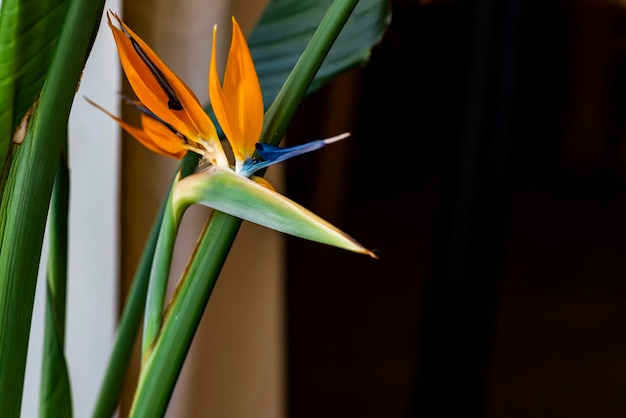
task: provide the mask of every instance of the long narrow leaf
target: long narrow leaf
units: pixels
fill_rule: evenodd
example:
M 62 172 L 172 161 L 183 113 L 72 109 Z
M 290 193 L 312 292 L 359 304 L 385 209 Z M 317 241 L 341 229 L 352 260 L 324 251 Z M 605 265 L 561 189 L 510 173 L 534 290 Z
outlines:
M 68 220 L 70 180 L 66 157 L 59 160 L 50 207 L 49 238 L 49 254 L 47 274 L 45 320 L 41 385 L 40 390 L 39 418 L 72 418 L 72 400 L 69 374 L 64 351 L 65 341 L 65 333 L 68 245 Z
M 80 76 L 93 42 L 103 10 L 104 0 L 72 0 L 69 6 L 67 16 L 38 104 L 29 121 L 23 143 L 14 147 L 11 169 L 8 176 L 0 208 L 4 230 L 0 244 L 0 402 L 3 417 L 16 418 L 20 415 L 26 357 L 38 268 L 48 208 L 56 169 L 65 141 L 69 114 Z
M 33 105 L 41 90 L 52 59 L 59 35 L 62 30 L 69 0 L 51 0 L 43 2 L 39 0 L 3 0 L 0 12 L 0 166 L 4 167 L 0 184 L 4 184 L 4 179 L 9 165 L 4 164 L 10 147 L 12 135 L 22 119 Z

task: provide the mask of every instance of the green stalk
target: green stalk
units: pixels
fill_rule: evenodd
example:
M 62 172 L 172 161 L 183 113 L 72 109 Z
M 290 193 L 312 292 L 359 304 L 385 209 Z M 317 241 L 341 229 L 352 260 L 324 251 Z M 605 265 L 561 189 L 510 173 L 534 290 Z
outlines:
M 163 416 L 194 335 L 212 291 L 241 224 L 241 220 L 220 212 L 214 211 L 205 229 L 164 318 L 160 334 L 143 366 L 130 415 L 132 417 Z M 359 0 L 336 0 L 332 4 L 297 64 L 266 115 L 262 141 L 278 144 L 323 60 Z
M 168 199 L 164 199 L 155 219 L 135 273 L 117 330 L 116 336 L 112 352 L 93 413 L 92 418 L 109 418 L 114 415 L 118 405 L 124 378 L 128 367 L 146 303 L 146 297 L 150 275 L 150 271 L 156 248 L 160 226 Z M 197 166 L 198 156 L 189 152 L 179 166 L 183 177 L 192 173 Z
M 303 99 L 318 70 L 352 12 L 358 3 L 358 0 L 334 0 L 325 16 L 282 87 L 274 101 L 267 111 L 265 117 L 263 131 L 259 142 L 266 142 L 278 145 L 286 131 L 299 105 Z
M 180 284 L 175 297 L 176 302 L 169 306 L 164 317 L 162 334 L 157 340 L 142 369 L 130 417 L 152 417 L 163 416 L 190 345 L 205 308 L 242 221 L 226 214 L 214 211 L 205 228 L 196 250 L 192 256 L 194 261 L 189 265 L 185 274 L 185 279 Z
M 169 275 L 176 237 L 180 219 L 175 219 L 172 201 L 172 193 L 176 182 L 174 181 L 167 196 L 165 208 L 162 218 L 148 286 L 144 322 L 141 358 L 143 363 L 147 356 L 160 330 L 162 317 L 167 289 Z
M 17 418 L 20 414 L 26 356 L 37 276 L 46 220 L 56 169 L 65 141 L 68 117 L 81 73 L 90 50 L 101 18 L 104 0 L 72 0 L 69 6 L 66 19 L 50 69 L 40 96 L 39 102 L 31 117 L 23 143 L 14 147 L 13 161 L 2 198 L 2 214 L 5 225 L 0 246 L 0 402 L 3 418 Z
M 133 279 L 132 283 L 117 329 L 114 345 L 100 389 L 92 418 L 109 418 L 113 416 L 117 408 L 125 375 L 128 367 L 144 310 L 151 266 L 155 251 L 159 227 L 163 215 L 164 201 L 156 216 Z
M 59 162 L 54 185 L 50 208 L 49 239 L 49 247 L 46 294 L 45 323 L 43 346 L 42 374 L 40 392 L 39 417 L 43 418 L 72 417 L 72 401 L 69 375 L 64 352 L 65 336 L 68 242 L 68 218 L 70 181 L 66 157 L 62 157 Z
M 140 259 L 118 326 L 114 344 L 92 417 L 97 418 L 109 418 L 113 416 L 119 402 L 123 381 L 127 371 L 142 315 L 144 311 L 150 269 L 155 251 L 160 222 L 163 214 L 164 204 L 163 204 L 156 217 Z

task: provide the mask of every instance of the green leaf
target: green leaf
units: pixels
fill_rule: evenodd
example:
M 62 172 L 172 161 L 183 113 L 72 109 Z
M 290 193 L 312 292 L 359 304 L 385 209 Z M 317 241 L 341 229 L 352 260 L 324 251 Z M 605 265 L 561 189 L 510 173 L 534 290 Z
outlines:
M 42 374 L 40 391 L 39 418 L 72 418 L 72 399 L 69 375 L 65 355 L 65 329 L 68 249 L 69 172 L 65 156 L 60 159 L 57 170 L 50 207 L 49 240 L 49 248 L 46 291 L 44 340 L 43 347 Z
M 311 39 L 331 4 L 333 0 L 273 0 L 268 5 L 261 18 L 248 38 L 248 42 L 255 64 L 263 92 L 266 108 L 272 103 Z M 369 59 L 372 47 L 379 42 L 390 21 L 391 13 L 389 0 L 360 0 L 328 54 L 309 89 L 308 94 L 316 91 L 337 75 L 355 66 L 365 64 Z
M 376 258 L 373 252 L 367 249 L 343 232 L 326 221 L 284 196 L 234 172 L 229 168 L 211 166 L 202 172 L 180 180 L 174 189 L 173 202 L 176 219 L 180 219 L 185 209 L 192 204 L 199 203 L 228 214 L 287 234 L 367 255 Z
M 18 418 L 20 414 L 26 357 L 36 283 L 46 220 L 57 165 L 67 138 L 67 122 L 78 83 L 102 16 L 104 0 L 71 0 L 66 18 L 36 107 L 29 121 L 23 143 L 14 147 L 11 164 L 1 202 L 0 211 L 2 231 L 0 245 L 0 402 L 3 418 Z M 43 33 L 42 38 L 51 40 Z
M 33 105 L 43 86 L 65 18 L 69 0 L 3 0 L 0 12 L 0 164 L 4 165 L 14 131 L 28 111 Z
M 63 337 L 58 319 L 54 310 L 55 301 L 51 289 L 47 285 L 46 292 L 44 351 L 44 362 L 42 370 L 39 411 L 39 418 L 69 418 L 73 417 L 71 389 L 68 369 L 64 353 Z

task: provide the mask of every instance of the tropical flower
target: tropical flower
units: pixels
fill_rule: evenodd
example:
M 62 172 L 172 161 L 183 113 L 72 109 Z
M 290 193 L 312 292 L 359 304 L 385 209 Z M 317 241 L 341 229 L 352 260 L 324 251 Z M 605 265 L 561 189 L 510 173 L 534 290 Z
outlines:
M 161 61 L 154 51 L 112 12 L 107 12 L 108 23 L 113 33 L 123 69 L 138 100 L 124 99 L 141 112 L 141 128 L 133 126 L 93 103 L 119 123 L 121 127 L 152 151 L 180 160 L 189 150 L 198 153 L 205 168 L 198 173 L 179 180 L 174 190 L 173 201 L 178 218 L 190 204 L 199 203 L 244 219 L 293 235 L 376 257 L 374 253 L 359 244 L 346 234 L 309 211 L 276 192 L 268 182 L 254 173 L 261 169 L 345 138 L 349 133 L 292 147 L 279 147 L 258 142 L 263 128 L 264 106 L 259 80 L 245 38 L 234 17 L 232 40 L 224 73 L 224 82 L 220 85 L 216 61 L 216 42 L 217 26 L 214 26 L 212 55 L 209 73 L 209 94 L 213 111 L 231 147 L 235 162 L 231 165 L 220 141 L 217 130 L 192 90 Z

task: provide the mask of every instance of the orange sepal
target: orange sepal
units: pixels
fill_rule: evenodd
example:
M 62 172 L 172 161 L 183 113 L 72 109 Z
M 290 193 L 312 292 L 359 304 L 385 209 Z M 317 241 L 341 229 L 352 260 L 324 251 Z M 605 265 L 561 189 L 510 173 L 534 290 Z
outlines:
M 204 111 L 197 98 L 190 88 L 173 72 L 168 68 L 150 47 L 113 13 L 107 13 L 108 23 L 114 36 L 123 68 L 127 78 L 133 90 L 141 102 L 161 119 L 172 125 L 175 129 L 191 139 L 195 139 L 198 135 L 206 139 L 217 139 L 217 132 L 209 117 Z M 183 110 L 173 110 L 168 107 L 168 97 L 149 68 L 138 54 L 129 38 L 124 32 L 125 31 L 130 35 L 147 57 L 162 74 L 182 105 Z M 114 25 L 111 20 L 111 15 L 124 30 L 123 31 Z
M 146 115 L 142 115 L 142 124 L 144 128 L 149 127 L 149 131 L 134 126 L 124 121 L 120 118 L 115 116 L 91 100 L 85 99 L 91 104 L 106 114 L 114 120 L 128 133 L 140 142 L 144 146 L 152 151 L 165 156 L 180 159 L 186 154 L 187 150 L 184 146 L 184 141 L 173 133 L 159 122 L 151 118 Z M 162 129 L 159 129 L 153 126 L 155 124 L 161 125 Z
M 263 101 L 259 81 L 249 49 L 239 26 L 233 16 L 233 35 L 224 76 L 223 89 L 220 85 L 216 62 L 216 36 L 217 28 L 214 26 L 212 54 L 209 78 L 209 91 L 212 107 L 219 122 L 230 143 L 237 160 L 242 162 L 253 155 L 256 143 L 259 139 L 262 129 L 264 112 Z
M 142 113 L 141 118 L 143 131 L 147 137 L 151 140 L 153 144 L 160 149 L 162 154 L 178 159 L 182 158 L 186 153 L 188 149 L 185 146 L 185 141 L 160 122 Z

